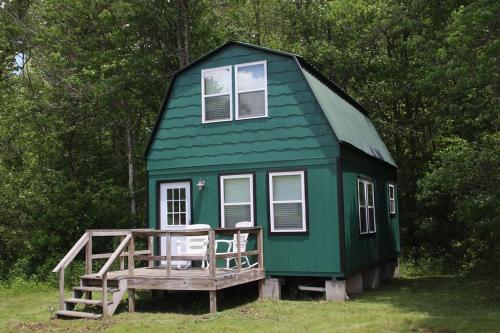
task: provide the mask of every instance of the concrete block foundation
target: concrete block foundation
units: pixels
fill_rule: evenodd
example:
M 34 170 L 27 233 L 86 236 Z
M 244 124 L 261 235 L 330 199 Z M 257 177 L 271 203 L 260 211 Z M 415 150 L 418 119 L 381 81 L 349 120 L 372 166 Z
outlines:
M 262 299 L 280 300 L 281 298 L 281 286 L 282 282 L 280 279 L 274 278 L 265 278 L 262 284 Z
M 331 280 L 326 280 L 325 283 L 325 296 L 327 301 L 343 301 L 347 299 L 346 286 L 346 285 L 345 281 Z

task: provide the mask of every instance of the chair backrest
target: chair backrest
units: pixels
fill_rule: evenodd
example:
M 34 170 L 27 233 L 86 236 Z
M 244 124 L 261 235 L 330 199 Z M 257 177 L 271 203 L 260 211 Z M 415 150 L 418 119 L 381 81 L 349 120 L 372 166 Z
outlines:
M 197 254 L 204 255 L 207 253 L 208 239 L 208 234 L 206 235 L 186 236 L 186 253 L 191 254 Z M 210 225 L 204 224 L 194 224 L 192 225 L 187 225 L 186 230 L 209 229 L 210 229 Z
M 248 241 L 249 234 L 247 233 L 240 233 L 240 251 L 246 251 L 246 249 Z M 235 224 L 235 228 L 240 228 L 253 227 L 253 223 L 245 221 L 246 222 L 239 222 Z M 233 239 L 233 241 L 236 248 L 237 240 L 237 234 L 234 234 Z

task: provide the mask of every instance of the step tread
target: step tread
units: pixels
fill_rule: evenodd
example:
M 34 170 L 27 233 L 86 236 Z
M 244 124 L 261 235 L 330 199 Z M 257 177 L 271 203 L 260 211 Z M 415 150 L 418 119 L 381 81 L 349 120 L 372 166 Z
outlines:
M 76 311 L 62 310 L 60 310 L 56 312 L 57 317 L 58 316 L 71 317 L 79 318 L 94 319 L 99 319 L 103 316 L 101 314 L 97 314 L 93 313 Z
M 102 292 L 102 287 L 81 286 L 80 286 L 76 287 L 74 287 L 73 290 L 78 291 L 98 292 Z M 119 289 L 115 288 L 108 288 L 108 292 L 112 292 L 113 293 L 119 291 Z
M 102 306 L 102 300 L 93 300 L 81 298 L 68 298 L 63 300 L 68 303 L 78 303 L 87 305 L 91 305 Z M 113 303 L 112 301 L 108 301 L 108 304 L 112 304 Z

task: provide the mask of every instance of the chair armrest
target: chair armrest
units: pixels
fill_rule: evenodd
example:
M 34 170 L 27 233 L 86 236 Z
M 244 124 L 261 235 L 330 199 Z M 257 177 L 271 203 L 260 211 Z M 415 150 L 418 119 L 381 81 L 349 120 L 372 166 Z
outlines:
M 217 254 L 217 250 L 219 243 L 224 243 L 228 245 L 227 253 L 229 253 L 230 252 L 233 245 L 233 240 L 216 240 L 215 243 L 215 249 Z

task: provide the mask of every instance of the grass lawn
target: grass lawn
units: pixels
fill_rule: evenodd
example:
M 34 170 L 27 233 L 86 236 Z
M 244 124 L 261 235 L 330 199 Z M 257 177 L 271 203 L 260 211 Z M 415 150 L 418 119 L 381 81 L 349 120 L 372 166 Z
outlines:
M 349 332 L 500 332 L 500 283 L 492 278 L 466 278 L 446 276 L 434 277 L 397 278 L 379 290 L 367 292 L 356 298 L 344 303 L 328 302 L 318 299 L 306 299 L 282 301 L 257 301 L 254 296 L 240 296 L 247 293 L 240 289 L 230 290 L 220 302 L 220 312 L 213 316 L 208 314 L 208 296 L 203 293 L 183 294 L 172 294 L 163 300 L 149 298 L 149 293 L 144 293 L 137 303 L 137 312 L 133 314 L 126 313 L 125 303 L 112 318 L 94 321 L 88 320 L 54 320 L 48 308 L 57 306 L 57 293 L 55 289 L 43 288 L 28 291 L 0 290 L 0 330 L 7 332 L 140 332 L 177 331 L 202 332 L 223 331 L 232 332 L 265 331 L 304 332 L 308 331 Z

